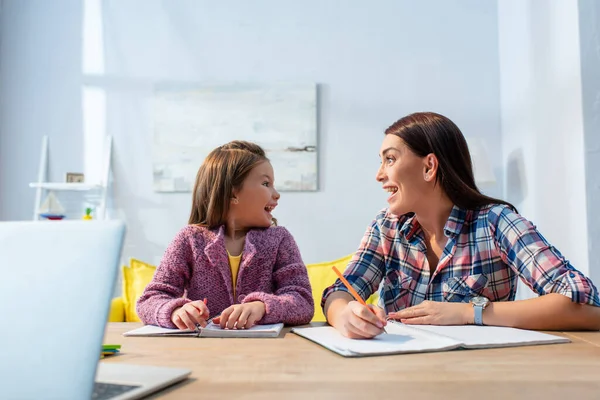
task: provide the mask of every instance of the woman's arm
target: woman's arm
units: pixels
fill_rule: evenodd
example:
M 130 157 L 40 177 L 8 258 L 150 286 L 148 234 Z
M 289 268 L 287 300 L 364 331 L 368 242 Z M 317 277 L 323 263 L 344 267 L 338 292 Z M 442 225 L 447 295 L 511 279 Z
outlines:
M 378 288 L 385 272 L 384 252 L 382 247 L 382 243 L 380 227 L 380 221 L 387 215 L 382 211 L 372 222 L 368 227 L 362 239 L 359 247 L 347 266 L 340 266 L 345 268 L 343 275 L 364 300 L 368 299 Z M 346 304 L 353 299 L 339 278 L 333 284 L 324 290 L 321 303 L 326 317 L 329 323 L 330 315 L 337 312 L 338 307 L 330 308 L 332 302 L 328 302 L 330 296 L 339 292 L 347 293 L 350 299 Z
M 337 291 L 332 293 L 328 297 L 324 305 L 323 310 L 327 320 L 329 324 L 335 327 L 336 325 L 336 316 L 338 316 L 343 308 L 345 308 L 350 301 L 354 300 L 351 294 L 345 291 Z
M 338 278 L 334 284 L 324 290 L 321 304 L 328 323 L 334 327 L 344 335 L 353 338 L 371 338 L 382 332 L 382 328 L 385 323 L 385 313 L 381 308 L 371 307 L 375 312 L 377 316 L 366 307 L 354 300 L 343 283 Z M 375 219 L 367 229 L 364 235 L 359 248 L 352 258 L 344 272 L 344 276 L 361 297 L 365 300 L 375 292 L 379 286 L 385 272 L 384 250 L 382 244 L 380 221 L 387 215 L 383 211 Z
M 513 327 L 522 329 L 543 330 L 600 330 L 600 308 L 592 305 L 575 303 L 569 298 L 561 294 L 551 293 L 535 298 L 526 300 L 491 302 L 483 311 L 482 317 L 484 325 Z M 465 325 L 474 323 L 474 310 L 472 304 L 447 302 L 425 301 L 419 304 L 393 313 L 389 313 L 388 317 L 410 325 Z
M 592 305 L 573 303 L 570 298 L 560 294 L 552 293 L 531 299 L 507 302 L 492 302 L 483 310 L 483 321 L 484 325 L 507 326 L 525 329 L 542 330 L 600 330 L 600 308 Z M 469 323 L 473 323 L 474 313 L 472 305 L 468 303 L 467 307 L 472 308 L 468 311 Z
M 588 277 L 573 267 L 565 257 L 540 234 L 532 223 L 508 207 L 498 206 L 491 209 L 489 215 L 489 223 L 502 260 L 517 273 L 522 281 L 541 296 L 535 299 L 511 302 L 496 302 L 484 310 L 484 323 L 492 325 L 505 325 L 538 329 L 600 329 L 600 302 L 597 289 Z

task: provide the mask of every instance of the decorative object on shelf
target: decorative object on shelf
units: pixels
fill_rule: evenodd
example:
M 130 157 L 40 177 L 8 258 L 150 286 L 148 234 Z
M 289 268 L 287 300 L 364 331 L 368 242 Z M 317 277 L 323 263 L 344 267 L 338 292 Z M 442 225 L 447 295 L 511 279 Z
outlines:
M 38 210 L 38 214 L 42 217 L 51 220 L 60 220 L 65 217 L 64 212 L 66 212 L 56 197 L 54 192 L 50 191 Z
M 29 187 L 36 189 L 35 200 L 33 211 L 33 220 L 38 220 L 43 217 L 39 211 L 43 199 L 46 193 L 53 191 L 68 192 L 84 192 L 85 200 L 83 204 L 76 207 L 77 209 L 81 209 L 88 205 L 86 203 L 92 202 L 93 218 L 103 220 L 107 218 L 107 210 L 108 189 L 110 184 L 111 168 L 112 136 L 106 136 L 104 141 L 102 159 L 101 165 L 92 166 L 82 173 L 67 173 L 65 178 L 66 182 L 54 182 L 48 181 L 48 176 L 49 140 L 48 136 L 44 136 L 42 140 L 42 146 L 41 150 L 37 181 L 29 183 Z M 98 177 L 93 176 L 93 171 L 101 171 L 101 175 Z M 72 208 L 72 200 L 69 204 L 68 208 Z M 83 181 L 86 174 L 88 182 Z
M 93 218 L 91 214 L 93 210 L 89 207 L 88 206 L 85 210 L 85 215 L 81 218 L 84 220 L 92 220 Z
M 84 183 L 84 174 L 82 173 L 74 173 L 68 172 L 67 174 L 66 172 L 66 177 L 65 181 L 68 183 Z

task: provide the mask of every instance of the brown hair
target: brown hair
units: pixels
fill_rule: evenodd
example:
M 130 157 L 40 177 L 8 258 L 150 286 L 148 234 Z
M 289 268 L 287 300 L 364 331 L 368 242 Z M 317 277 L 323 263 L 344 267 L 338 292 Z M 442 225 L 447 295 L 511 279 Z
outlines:
M 421 158 L 433 153 L 437 158 L 439 164 L 435 184 L 439 183 L 444 191 L 453 203 L 461 208 L 473 209 L 495 203 L 509 205 L 513 210 L 517 211 L 513 205 L 505 201 L 487 196 L 481 193 L 476 185 L 473 172 L 472 163 L 467 143 L 460 129 L 448 118 L 434 112 L 419 112 L 405 116 L 386 129 L 385 134 L 392 134 L 400 137 L 413 152 Z
M 249 142 L 236 140 L 218 147 L 209 153 L 198 171 L 194 187 L 191 212 L 188 224 L 202 225 L 214 228 L 224 224 L 228 214 L 234 189 L 240 189 L 244 181 L 252 169 L 261 162 L 268 161 L 264 151 L 259 145 Z

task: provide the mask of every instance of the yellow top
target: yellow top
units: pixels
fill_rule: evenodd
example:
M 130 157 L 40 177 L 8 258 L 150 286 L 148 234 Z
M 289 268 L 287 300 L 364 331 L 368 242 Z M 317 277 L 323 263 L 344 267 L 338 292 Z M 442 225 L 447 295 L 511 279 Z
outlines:
M 228 255 L 232 278 L 232 283 L 234 298 L 235 300 L 236 293 L 236 289 L 237 277 L 239 269 L 241 258 L 241 254 L 237 256 L 233 256 L 227 252 Z

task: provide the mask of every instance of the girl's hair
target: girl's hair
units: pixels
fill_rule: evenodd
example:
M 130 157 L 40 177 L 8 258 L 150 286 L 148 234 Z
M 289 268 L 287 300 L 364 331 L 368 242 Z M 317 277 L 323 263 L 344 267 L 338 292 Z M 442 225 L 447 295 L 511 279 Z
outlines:
M 196 225 L 202 225 L 214 228 L 224 224 L 230 208 L 230 203 L 234 189 L 240 189 L 244 181 L 252 169 L 259 164 L 268 160 L 263 149 L 259 145 L 249 142 L 236 140 L 218 147 L 210 152 L 199 169 L 194 186 L 191 212 L 188 223 Z
M 419 112 L 405 116 L 386 129 L 385 134 L 392 134 L 400 137 L 412 151 L 421 158 L 433 153 L 437 158 L 439 163 L 436 180 L 453 203 L 461 208 L 472 209 L 496 203 L 508 205 L 516 212 L 516 208 L 511 204 L 505 201 L 487 196 L 481 193 L 475 183 L 471 159 L 467 143 L 459 128 L 448 118 L 434 112 Z

